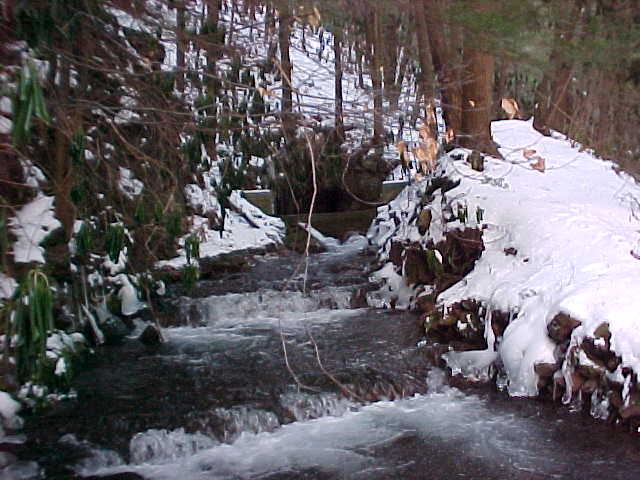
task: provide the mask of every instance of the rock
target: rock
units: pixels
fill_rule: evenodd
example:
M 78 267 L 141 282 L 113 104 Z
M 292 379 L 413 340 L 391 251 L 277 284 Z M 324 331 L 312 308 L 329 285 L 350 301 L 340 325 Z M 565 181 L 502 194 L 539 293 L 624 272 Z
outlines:
M 133 472 L 123 472 L 114 474 L 102 476 L 97 476 L 81 477 L 85 480 L 146 480 L 143 476 Z
M 543 378 L 547 378 L 552 376 L 558 368 L 558 365 L 554 363 L 536 363 L 534 366 L 534 370 L 536 374 Z
M 138 338 L 139 341 L 145 345 L 150 346 L 155 346 L 159 345 L 162 341 L 161 335 L 159 331 L 156 327 L 152 325 L 148 325 L 141 334 Z
M 607 345 L 610 340 L 611 336 L 611 334 L 609 330 L 609 324 L 606 322 L 604 322 L 598 326 L 595 330 L 593 336 L 596 338 L 604 338 L 607 343 Z
M 472 169 L 480 172 L 484 171 L 484 158 L 478 150 L 472 151 L 467 160 L 471 165 Z
M 417 298 L 416 303 L 416 308 L 421 311 L 427 313 L 433 311 L 436 307 L 436 303 L 435 303 L 433 295 L 422 295 Z
M 614 353 L 609 350 L 608 345 L 608 341 L 606 341 L 607 347 L 604 347 L 596 345 L 594 339 L 590 338 L 585 338 L 580 346 L 590 360 L 599 366 L 606 368 L 610 371 L 615 371 L 622 360 Z
M 424 235 L 428 232 L 432 219 L 432 214 L 430 208 L 424 208 L 420 213 L 416 224 L 418 228 L 420 235 Z
M 640 417 L 640 405 L 630 405 L 626 407 L 621 409 L 619 413 L 620 413 L 620 417 L 624 420 L 628 420 L 628 419 L 636 417 Z
M 617 409 L 621 408 L 623 404 L 623 401 L 620 393 L 616 391 L 610 391 L 609 394 L 609 401 L 612 406 Z
M 561 343 L 567 340 L 575 328 L 581 325 L 581 322 L 563 313 L 558 313 L 547 326 L 548 336 L 557 343 Z
M 429 270 L 426 259 L 425 253 L 420 246 L 405 248 L 405 258 L 404 267 L 405 277 L 408 284 L 430 284 L 434 282 L 436 278 L 435 274 Z
M 398 242 L 392 241 L 389 252 L 389 259 L 395 267 L 400 268 L 402 267 L 402 261 L 403 245 Z
M 367 292 L 366 288 L 359 288 L 354 291 L 351 297 L 350 302 L 350 308 L 354 309 L 361 308 L 365 308 L 369 306 L 366 296 Z
M 509 323 L 511 318 L 509 313 L 498 310 L 493 310 L 491 313 L 491 326 L 495 336 L 497 338 L 501 337 Z
M 124 321 L 114 316 L 110 316 L 107 320 L 100 325 L 100 328 L 103 333 L 105 344 L 110 345 L 116 344 L 123 340 L 130 332 L 130 328 L 126 325 Z

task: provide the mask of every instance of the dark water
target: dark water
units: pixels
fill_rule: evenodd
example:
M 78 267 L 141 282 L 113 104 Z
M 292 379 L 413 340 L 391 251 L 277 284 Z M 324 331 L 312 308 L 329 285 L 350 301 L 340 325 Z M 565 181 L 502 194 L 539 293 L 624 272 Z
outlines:
M 263 258 L 247 273 L 229 275 L 200 285 L 196 298 L 175 299 L 176 327 L 165 330 L 168 342 L 152 350 L 133 340 L 101 351 L 93 366 L 77 377 L 78 402 L 63 404 L 46 416 L 30 418 L 25 429 L 30 441 L 19 454 L 22 459 L 38 461 L 48 478 L 133 472 L 150 479 L 450 479 L 538 479 L 565 478 L 640 479 L 640 444 L 638 440 L 584 416 L 531 400 L 514 400 L 489 389 L 463 392 L 445 385 L 443 372 L 429 370 L 422 350 L 416 346 L 421 334 L 415 317 L 408 313 L 348 308 L 352 290 L 367 284 L 366 270 L 372 256 L 362 253 L 363 241 L 354 240 L 333 252 L 312 257 L 305 281 L 296 256 Z

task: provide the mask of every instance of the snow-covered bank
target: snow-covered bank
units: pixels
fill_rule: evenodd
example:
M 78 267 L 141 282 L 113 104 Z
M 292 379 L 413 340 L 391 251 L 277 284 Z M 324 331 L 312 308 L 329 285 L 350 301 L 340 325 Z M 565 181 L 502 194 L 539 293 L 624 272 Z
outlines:
M 508 391 L 515 396 L 530 396 L 538 394 L 539 376 L 534 369 L 537 364 L 554 365 L 556 383 L 571 387 L 575 370 L 587 367 L 611 383 L 624 384 L 622 400 L 628 406 L 633 392 L 630 372 L 640 372 L 640 331 L 637 327 L 640 298 L 636 293 L 640 280 L 640 188 L 628 175 L 616 172 L 612 163 L 598 159 L 561 138 L 543 137 L 533 129 L 530 122 L 512 120 L 494 122 L 492 130 L 504 159 L 486 158 L 484 172 L 473 171 L 465 160 L 468 152 L 456 149 L 446 160 L 446 176 L 461 184 L 445 193 L 437 189 L 430 198 L 423 198 L 428 181 L 409 186 L 387 207 L 382 207 L 368 236 L 381 247 L 381 260 L 389 262 L 392 243 L 421 246 L 427 253 L 449 232 L 470 228 L 481 230 L 484 250 L 471 273 L 438 295 L 437 304 L 446 308 L 465 299 L 474 299 L 482 304 L 487 354 L 459 353 L 451 357 L 461 373 L 476 371 L 488 359 L 504 373 Z M 385 277 L 397 304 L 416 304 L 417 297 L 431 294 L 430 287 L 409 285 L 399 268 L 392 270 L 387 263 Z M 568 346 L 551 339 L 549 325 L 562 313 L 573 322 Z M 503 333 L 491 327 L 491 311 L 511 312 L 512 318 Z M 597 350 L 609 350 L 620 359 L 601 366 L 593 352 L 585 352 L 585 340 Z M 422 211 L 429 209 L 430 213 L 426 233 Z

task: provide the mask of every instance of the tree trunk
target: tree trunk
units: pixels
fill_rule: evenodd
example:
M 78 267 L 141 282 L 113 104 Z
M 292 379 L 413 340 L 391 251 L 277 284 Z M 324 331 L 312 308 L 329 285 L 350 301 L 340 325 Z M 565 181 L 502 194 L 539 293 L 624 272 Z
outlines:
M 427 25 L 425 19 L 426 18 L 424 4 L 424 0 L 417 0 L 413 3 L 416 31 L 416 36 L 418 48 L 418 57 L 420 69 L 419 85 L 417 89 L 416 101 L 418 105 L 422 106 L 426 103 L 426 99 L 421 97 L 429 91 L 428 88 L 430 81 L 430 74 L 432 73 L 431 64 L 431 60 L 429 57 L 429 43 L 427 35 Z
M 344 129 L 343 106 L 343 95 L 342 82 L 343 78 L 342 55 L 342 33 L 337 27 L 334 34 L 334 53 L 335 75 L 335 128 L 340 140 L 344 141 Z
M 383 52 L 380 28 L 380 6 L 376 2 L 370 13 L 366 31 L 367 37 L 367 48 L 369 68 L 372 83 L 374 107 L 373 116 L 373 133 L 372 144 L 375 146 L 377 153 L 382 154 L 382 150 L 384 146 L 383 102 L 382 81 L 382 77 L 381 73 Z
M 422 12 L 418 17 L 422 21 L 427 33 L 433 65 L 441 91 L 445 120 L 447 124 L 456 133 L 462 129 L 462 91 L 460 79 L 457 73 L 460 69 L 455 69 L 455 56 L 450 44 L 452 40 L 447 41 L 447 36 L 443 28 L 444 22 L 442 5 L 440 0 L 429 2 L 425 0 L 417 0 L 416 4 Z
M 183 94 L 185 86 L 185 60 L 186 42 L 185 38 L 186 18 L 186 9 L 183 1 L 177 2 L 176 9 L 177 26 L 176 33 L 176 71 L 175 86 L 178 91 Z
M 292 18 L 286 7 L 286 1 L 279 6 L 278 16 L 279 24 L 278 35 L 280 54 L 280 73 L 282 77 L 282 107 L 281 105 L 283 132 L 287 143 L 290 144 L 295 139 L 296 127 L 293 112 L 292 86 L 291 82 L 292 76 L 292 65 L 290 57 L 290 43 L 289 39 L 292 21 Z
M 493 108 L 493 93 L 495 60 L 490 51 L 490 47 L 487 37 L 481 32 L 474 32 L 471 28 L 467 27 L 464 40 L 464 51 L 463 56 L 465 68 L 465 76 L 463 86 L 463 110 L 461 143 L 463 147 L 482 151 L 494 155 L 498 154 L 497 149 L 491 138 L 491 124 Z M 492 10 L 492 2 L 488 1 L 479 4 L 474 7 L 480 13 Z
M 563 28 L 557 27 L 554 36 L 554 42 L 549 61 L 550 68 L 544 73 L 543 79 L 536 91 L 534 111 L 534 128 L 546 135 L 553 129 L 564 133 L 568 133 L 572 118 L 572 101 L 570 93 L 570 85 L 573 69 L 573 61 L 562 51 L 573 41 L 580 18 L 581 0 L 575 0 L 569 7 L 570 14 L 568 18 L 562 19 L 557 23 L 565 25 Z

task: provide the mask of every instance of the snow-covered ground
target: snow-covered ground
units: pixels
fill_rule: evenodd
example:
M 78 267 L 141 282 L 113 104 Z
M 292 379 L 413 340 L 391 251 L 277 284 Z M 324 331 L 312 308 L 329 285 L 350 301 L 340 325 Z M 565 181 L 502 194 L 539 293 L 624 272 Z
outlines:
M 495 310 L 517 314 L 500 339 L 493 338 L 489 317 L 484 325 L 489 351 L 458 353 L 448 357 L 452 364 L 470 372 L 496 361 L 504 366 L 510 395 L 530 396 L 538 393 L 535 363 L 556 363 L 554 344 L 547 334 L 547 324 L 559 313 L 567 314 L 582 323 L 572 332 L 569 350 L 579 347 L 585 337 L 594 337 L 594 331 L 605 322 L 611 334 L 610 349 L 623 360 L 614 372 L 606 373 L 611 380 L 626 384 L 627 402 L 630 377 L 621 375 L 624 366 L 640 373 L 640 333 L 639 326 L 640 297 L 636 294 L 640 281 L 640 188 L 629 175 L 617 172 L 612 163 L 597 158 L 558 135 L 545 138 L 534 130 L 530 121 L 494 121 L 492 130 L 504 159 L 487 158 L 484 172 L 473 171 L 464 159 L 452 160 L 456 153 L 466 157 L 466 151 L 458 150 L 446 159 L 446 174 L 454 180 L 461 180 L 460 185 L 442 196 L 438 190 L 431 205 L 433 220 L 426 235 L 419 235 L 415 216 L 421 207 L 419 199 L 428 182 L 409 185 L 389 206 L 379 208 L 378 225 L 371 228 L 370 237 L 381 246 L 384 259 L 391 240 L 427 244 L 430 238 L 436 244 L 446 231 L 478 226 L 483 229 L 484 252 L 469 275 L 439 295 L 437 303 L 447 306 L 464 299 L 478 299 L 488 311 Z M 401 304 L 408 305 L 421 287 L 412 286 L 388 267 L 381 272 Z M 467 206 L 468 216 L 466 223 L 443 221 L 446 204 L 456 210 L 458 204 Z M 568 354 L 560 370 L 568 385 L 577 361 Z M 485 212 L 479 222 L 475 214 L 479 208 Z M 589 363 L 588 358 L 581 354 L 579 363 Z M 392 216 L 401 221 L 396 227 Z

